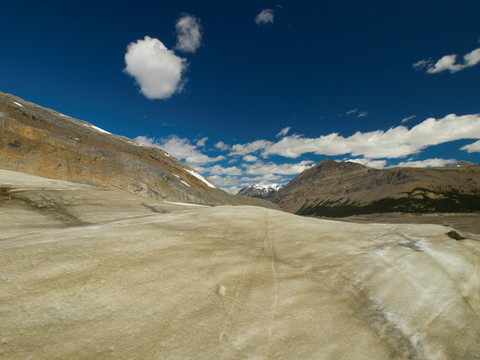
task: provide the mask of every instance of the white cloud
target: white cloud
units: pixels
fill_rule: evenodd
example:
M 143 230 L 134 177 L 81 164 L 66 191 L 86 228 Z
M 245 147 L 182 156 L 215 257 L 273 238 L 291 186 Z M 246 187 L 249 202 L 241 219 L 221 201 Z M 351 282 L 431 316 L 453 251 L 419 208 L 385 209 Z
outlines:
M 183 52 L 188 52 L 195 53 L 198 48 L 200 47 L 202 38 L 202 28 L 200 22 L 200 20 L 193 16 L 187 14 L 178 19 L 175 26 L 177 38 L 175 49 L 179 50 Z
M 352 109 L 348 111 L 345 113 L 347 116 L 358 112 L 358 109 L 354 108 L 356 109 Z
M 315 138 L 307 138 L 297 135 L 286 136 L 276 143 L 265 142 L 262 156 L 277 155 L 292 158 L 296 158 L 305 153 L 314 153 L 320 155 L 337 155 L 350 154 L 354 156 L 362 156 L 369 159 L 388 158 L 398 158 L 417 153 L 426 147 L 456 140 L 465 139 L 480 139 L 480 115 L 476 114 L 460 116 L 451 114 L 439 120 L 432 118 L 426 120 L 410 129 L 404 126 L 399 126 L 386 131 L 380 130 L 364 133 L 358 132 L 346 138 L 335 133 Z M 235 145 L 247 152 L 248 143 L 243 149 L 241 145 Z
M 290 131 L 291 127 L 286 127 L 282 129 L 276 136 L 276 137 L 280 137 L 284 136 Z
M 268 145 L 274 144 L 270 141 L 264 140 L 257 140 L 255 141 L 250 143 L 244 144 L 237 144 L 233 145 L 231 150 L 232 150 L 229 155 L 244 155 L 252 153 L 261 150 L 265 149 Z
M 129 44 L 125 56 L 125 60 L 126 66 L 124 70 L 126 73 L 135 78 L 140 87 L 140 92 L 150 99 L 166 99 L 179 92 L 183 89 L 184 81 L 182 77 L 187 67 L 186 60 L 176 55 L 170 50 L 158 39 L 147 36 L 142 40 L 140 39 Z
M 198 150 L 196 145 L 192 145 L 188 139 L 182 139 L 175 135 L 171 135 L 171 136 L 157 140 L 153 138 L 149 138 L 145 136 L 138 136 L 133 140 L 141 144 L 158 147 L 166 151 L 177 159 L 183 160 L 190 166 L 194 167 L 199 171 L 203 170 L 198 166 L 210 163 L 220 161 L 225 159 L 225 156 L 210 157 L 202 153 Z
M 443 159 L 435 158 L 433 159 L 428 159 L 417 161 L 413 161 L 401 162 L 397 165 L 395 166 L 400 167 L 416 167 L 420 168 L 431 167 L 442 167 L 453 164 L 457 162 L 457 160 L 453 159 Z
M 220 141 L 215 144 L 215 147 L 220 150 L 226 151 L 231 149 L 230 146 L 221 141 Z
M 417 116 L 415 115 L 411 115 L 413 116 L 409 116 L 402 119 L 402 124 L 408 122 L 408 121 L 413 119 Z
M 243 157 L 243 161 L 248 162 L 254 162 L 258 160 L 259 159 L 255 156 L 251 155 L 246 155 Z
M 430 59 L 426 59 L 428 60 L 421 60 L 417 62 L 412 65 L 415 70 L 420 71 L 431 65 L 434 62 Z
M 204 170 L 210 173 L 210 175 L 242 175 L 243 173 L 242 169 L 239 168 L 235 166 L 229 167 L 223 167 L 219 165 L 214 165 L 213 167 L 207 168 Z
M 196 145 L 199 147 L 204 147 L 206 142 L 208 139 L 208 137 L 205 137 L 197 141 Z
M 387 161 L 385 160 L 374 160 L 366 158 L 355 158 L 353 159 L 346 159 L 345 162 L 351 162 L 356 163 L 374 168 L 380 169 L 385 167 L 387 165 Z
M 413 63 L 414 70 L 422 70 L 426 69 L 426 73 L 433 74 L 448 71 L 454 73 L 476 65 L 480 62 L 480 47 L 463 56 L 463 63 L 457 63 L 457 54 L 446 55 L 441 58 L 436 62 L 430 59 L 426 60 L 421 60 L 414 64 Z
M 357 116 L 357 118 L 359 118 L 364 117 L 368 115 L 368 112 L 366 111 L 362 111 L 364 112 L 360 112 Z
M 258 26 L 263 25 L 274 22 L 274 13 L 273 9 L 264 9 L 255 17 L 255 21 Z
M 429 66 L 427 70 L 427 73 L 432 74 L 441 72 L 449 70 L 452 74 L 453 73 L 464 69 L 464 66 L 460 64 L 456 64 L 456 59 L 457 55 L 445 55 L 434 64 Z
M 266 163 L 260 161 L 253 164 L 243 164 L 242 166 L 246 169 L 245 173 L 249 175 L 266 175 L 270 174 L 285 175 L 296 175 L 309 168 L 313 165 L 313 161 L 308 161 L 306 160 L 299 163 L 289 164 L 291 163 L 282 164 L 278 164 L 271 162 Z
M 461 150 L 464 150 L 468 152 L 469 153 L 476 152 L 480 152 L 480 141 L 477 141 L 471 144 L 466 145 L 461 148 Z

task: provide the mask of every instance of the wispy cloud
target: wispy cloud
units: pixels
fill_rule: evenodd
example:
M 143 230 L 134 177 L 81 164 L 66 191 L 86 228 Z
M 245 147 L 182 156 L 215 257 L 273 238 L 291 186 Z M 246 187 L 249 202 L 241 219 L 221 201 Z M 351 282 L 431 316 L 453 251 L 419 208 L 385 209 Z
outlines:
M 275 22 L 274 21 L 274 13 L 273 9 L 270 9 L 266 8 L 268 9 L 264 9 L 255 17 L 255 21 L 258 26 L 263 25 L 271 23 Z
M 446 55 L 441 58 L 435 62 L 431 59 L 421 60 L 413 64 L 413 69 L 420 71 L 426 69 L 426 73 L 433 74 L 442 72 L 447 71 L 454 73 L 474 66 L 480 63 L 480 47 L 463 56 L 463 63 L 457 63 L 457 54 Z
M 200 139 L 199 139 L 196 144 L 197 147 L 204 147 L 206 143 L 206 142 L 208 139 L 208 137 L 204 137 Z
M 397 165 L 395 166 L 402 167 L 415 167 L 419 168 L 430 167 L 442 167 L 453 164 L 457 162 L 457 160 L 453 159 L 446 159 L 434 158 L 432 159 L 428 159 L 416 161 L 411 161 L 401 162 Z
M 348 116 L 356 114 L 357 119 L 358 118 L 361 118 L 367 116 L 368 114 L 368 112 L 366 111 L 360 111 L 356 108 L 349 110 L 344 113 L 340 114 L 340 116 Z
M 467 145 L 466 145 L 461 148 L 461 150 L 467 151 L 468 153 L 479 152 L 480 152 L 480 141 L 477 141 L 471 144 Z
M 277 164 L 273 162 L 267 162 L 259 161 L 253 164 L 245 164 L 241 165 L 245 168 L 245 173 L 251 175 L 265 175 L 269 174 L 286 175 L 295 175 L 309 168 L 313 165 L 313 161 L 304 160 L 298 163 L 293 163 Z
M 144 136 L 139 136 L 134 139 L 137 143 L 144 145 L 158 147 L 164 150 L 176 158 L 182 160 L 184 160 L 187 165 L 197 168 L 202 165 L 223 160 L 226 158 L 220 155 L 216 157 L 209 157 L 197 149 L 197 145 L 193 145 L 188 139 L 182 139 L 175 135 L 172 135 L 168 137 L 157 139 Z
M 158 39 L 145 36 L 145 38 L 129 44 L 125 56 L 125 60 L 126 66 L 124 71 L 135 79 L 140 87 L 140 92 L 150 99 L 166 99 L 183 89 L 185 81 L 182 77 L 187 67 L 186 60 L 176 55 L 170 50 Z
M 175 48 L 180 51 L 185 52 L 195 53 L 198 48 L 200 47 L 202 38 L 202 29 L 201 24 L 199 19 L 194 16 L 186 14 L 177 20 L 175 27 L 176 31 L 177 38 L 177 42 Z
M 417 116 L 416 115 L 413 115 L 403 118 L 401 122 L 402 124 L 408 122 L 408 121 L 413 119 Z
M 239 168 L 235 166 L 229 167 L 223 167 L 220 165 L 215 165 L 205 170 L 207 170 L 208 171 L 210 175 L 242 175 L 243 173 L 242 169 Z
M 291 127 L 286 127 L 282 129 L 276 136 L 277 137 L 282 137 L 284 136 L 290 131 Z
M 343 161 L 356 163 L 374 168 L 378 168 L 379 169 L 383 168 L 387 165 L 387 161 L 385 160 L 375 160 L 364 158 L 355 158 L 351 159 L 346 159 Z
M 243 157 L 243 161 L 248 162 L 254 162 L 258 160 L 258 157 L 251 155 L 246 155 Z
M 252 153 L 254 153 L 259 150 L 262 150 L 273 144 L 271 141 L 263 140 L 258 140 L 245 144 L 237 144 L 233 145 L 231 150 L 232 150 L 229 155 L 246 155 Z

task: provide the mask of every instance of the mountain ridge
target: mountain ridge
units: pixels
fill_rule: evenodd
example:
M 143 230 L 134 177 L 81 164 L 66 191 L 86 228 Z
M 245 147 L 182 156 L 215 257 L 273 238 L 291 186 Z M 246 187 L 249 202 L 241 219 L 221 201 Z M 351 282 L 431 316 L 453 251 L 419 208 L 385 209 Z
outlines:
M 132 192 L 164 200 L 181 201 L 212 205 L 229 204 L 235 205 L 246 204 L 270 207 L 275 206 L 269 202 L 256 199 L 249 199 L 230 195 L 214 186 L 200 174 L 159 148 L 141 145 L 128 138 L 112 134 L 90 123 L 70 117 L 53 110 L 45 108 L 12 95 L 0 92 L 0 132 L 3 136 L 0 140 L 0 168 L 55 179 L 114 186 Z
M 380 212 L 468 212 L 480 210 L 480 166 L 474 164 L 464 165 L 458 164 L 454 166 L 438 168 L 398 168 L 377 169 L 351 162 L 340 163 L 327 159 L 301 173 L 291 181 L 281 190 L 266 198 L 276 203 L 284 210 L 302 215 L 325 216 L 339 217 L 360 214 Z

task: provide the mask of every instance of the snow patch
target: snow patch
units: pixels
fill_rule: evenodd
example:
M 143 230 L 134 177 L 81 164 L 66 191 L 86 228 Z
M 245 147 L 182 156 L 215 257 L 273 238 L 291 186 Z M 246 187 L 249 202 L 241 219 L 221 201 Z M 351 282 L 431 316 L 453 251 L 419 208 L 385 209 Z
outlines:
M 190 203 L 176 202 L 165 201 L 163 202 L 176 205 L 185 206 L 202 207 L 206 206 L 204 205 Z
M 212 184 L 206 179 L 203 176 L 196 172 L 192 170 L 186 169 L 187 173 L 188 172 L 195 177 L 206 184 L 208 186 L 212 188 L 217 188 Z
M 15 101 L 11 101 L 16 105 L 22 107 L 23 107 L 23 105 Z
M 111 133 L 98 127 L 94 125 L 90 125 L 90 127 L 100 132 L 108 134 L 112 134 Z
M 182 183 L 188 187 L 190 187 L 190 185 L 186 182 L 182 180 L 180 180 L 181 182 Z
M 262 183 L 262 182 L 251 186 L 255 189 L 262 190 L 272 190 L 277 191 L 283 187 L 285 185 L 280 184 L 272 183 L 274 184 L 268 183 Z

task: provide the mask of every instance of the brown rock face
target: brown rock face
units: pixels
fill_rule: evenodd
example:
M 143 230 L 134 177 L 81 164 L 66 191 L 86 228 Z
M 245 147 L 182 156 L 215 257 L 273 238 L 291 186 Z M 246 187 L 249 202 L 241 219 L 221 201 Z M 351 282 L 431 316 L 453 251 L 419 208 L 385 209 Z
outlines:
M 376 169 L 350 162 L 338 163 L 332 160 L 327 159 L 300 174 L 282 189 L 268 198 L 287 211 L 304 215 L 327 216 L 346 216 L 365 213 L 388 212 L 468 212 L 480 210 L 480 166 L 463 164 L 456 166 L 437 168 L 406 168 Z
M 107 133 L 86 122 L 69 117 L 52 110 L 41 107 L 8 94 L 0 93 L 0 168 L 51 178 L 80 182 L 114 186 L 131 192 L 144 194 L 155 198 L 204 204 L 253 204 L 272 207 L 270 202 L 231 196 L 221 190 L 213 188 L 196 176 L 196 172 L 161 149 L 142 146 L 127 138 Z

